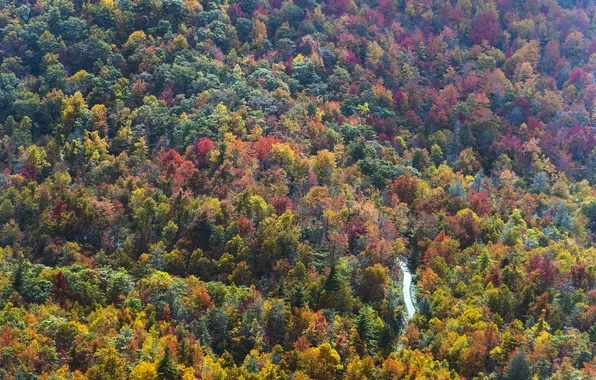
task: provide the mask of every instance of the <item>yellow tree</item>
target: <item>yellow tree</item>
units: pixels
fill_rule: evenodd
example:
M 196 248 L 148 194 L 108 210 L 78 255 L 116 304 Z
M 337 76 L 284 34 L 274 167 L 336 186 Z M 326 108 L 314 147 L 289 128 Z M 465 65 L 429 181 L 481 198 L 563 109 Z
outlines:
M 316 348 L 312 347 L 304 351 L 301 355 L 301 367 L 312 379 L 317 380 L 331 379 L 344 367 L 339 363 L 341 362 L 340 357 L 337 351 L 331 347 L 330 343 L 324 343 Z
M 377 67 L 380 62 L 380 60 L 383 55 L 383 50 L 379 44 L 375 41 L 368 44 L 366 52 L 366 61 L 369 67 L 373 69 Z
M 125 362 L 118 352 L 115 348 L 109 348 L 107 349 L 103 349 L 97 352 L 95 356 L 95 365 L 88 369 L 86 373 L 87 378 L 91 380 L 102 380 L 106 379 L 115 380 L 123 380 L 127 378 Z
M 158 380 L 158 377 L 156 367 L 154 363 L 146 362 L 141 362 L 132 370 L 130 378 L 133 380 Z
M 91 162 L 97 164 L 104 160 L 108 157 L 108 145 L 106 139 L 102 139 L 97 131 L 90 132 L 86 130 L 84 141 L 85 160 L 87 163 Z
M 61 110 L 61 127 L 60 132 L 65 136 L 71 133 L 76 127 L 84 127 L 86 122 L 90 117 L 87 103 L 85 101 L 81 92 L 76 92 L 73 96 L 63 98 Z
M 107 132 L 107 109 L 105 105 L 101 104 L 97 104 L 92 107 L 91 111 L 92 115 L 92 123 L 93 129 L 100 131 L 104 134 Z
M 320 150 L 311 160 L 311 166 L 321 184 L 328 184 L 333 174 L 334 170 L 336 166 L 336 162 L 335 155 L 331 152 L 327 150 Z

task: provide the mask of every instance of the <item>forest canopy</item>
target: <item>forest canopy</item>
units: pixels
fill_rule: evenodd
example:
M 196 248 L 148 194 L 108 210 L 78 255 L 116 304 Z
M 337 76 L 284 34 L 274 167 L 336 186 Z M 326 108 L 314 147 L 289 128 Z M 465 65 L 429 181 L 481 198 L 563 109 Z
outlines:
M 587 0 L 0 0 L 0 377 L 4 379 L 150 379 L 455 379 L 595 379 L 596 367 L 596 4 Z M 415 315 L 408 319 L 400 259 L 413 275 Z

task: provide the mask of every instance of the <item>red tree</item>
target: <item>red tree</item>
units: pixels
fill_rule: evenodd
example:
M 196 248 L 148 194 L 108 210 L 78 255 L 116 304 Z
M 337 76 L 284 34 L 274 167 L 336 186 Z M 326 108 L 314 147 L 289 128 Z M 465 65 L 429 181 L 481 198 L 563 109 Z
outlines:
M 498 19 L 496 14 L 490 11 L 486 11 L 478 14 L 474 19 L 472 23 L 472 29 L 470 33 L 470 38 L 473 43 L 478 44 L 482 43 L 483 40 L 487 40 L 491 44 L 495 44 L 501 34 L 501 31 Z

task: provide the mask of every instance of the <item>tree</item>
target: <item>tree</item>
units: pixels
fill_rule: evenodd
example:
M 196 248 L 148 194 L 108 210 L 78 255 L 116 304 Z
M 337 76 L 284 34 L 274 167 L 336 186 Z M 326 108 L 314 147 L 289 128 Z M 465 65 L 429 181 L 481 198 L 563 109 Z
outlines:
M 375 350 L 377 347 L 379 335 L 384 326 L 384 325 L 377 312 L 372 307 L 367 305 L 361 309 L 356 321 L 356 329 L 366 348 L 369 353 Z
M 437 166 L 444 161 L 443 160 L 444 155 L 442 149 L 436 144 L 435 144 L 431 147 L 430 160 Z
M 80 92 L 76 92 L 73 96 L 63 98 L 61 110 L 61 127 L 59 131 L 65 138 L 70 135 L 70 133 L 76 130 L 83 130 L 87 128 L 89 122 L 91 121 L 92 117 L 91 111 L 88 110 L 88 106 L 83 96 Z
M 340 357 L 337 351 L 331 347 L 330 343 L 324 343 L 315 348 L 309 348 L 301 354 L 300 366 L 306 373 L 311 378 L 315 380 L 321 380 L 335 378 L 336 373 L 344 367 L 340 363 Z
M 294 214 L 289 210 L 278 217 L 274 216 L 266 218 L 261 224 L 263 233 L 263 241 L 261 245 L 261 262 L 258 263 L 258 271 L 269 271 L 268 265 L 273 265 L 278 259 L 285 259 L 292 263 L 296 261 L 299 245 L 299 229 L 294 223 Z
M 451 231 L 454 233 L 455 237 L 459 240 L 463 247 L 471 246 L 479 238 L 481 219 L 471 210 L 465 209 L 457 212 L 456 216 L 451 216 L 445 217 Z
M 147 197 L 136 207 L 135 208 L 133 214 L 133 218 L 138 227 L 138 249 L 143 250 L 151 244 L 153 226 L 157 211 L 157 203 L 151 197 Z M 138 192 L 139 196 L 142 197 L 142 192 Z
M 486 11 L 478 14 L 476 16 L 472 22 L 472 28 L 470 34 L 470 40 L 476 44 L 481 44 L 485 40 L 492 45 L 496 44 L 501 34 L 501 31 L 497 15 L 491 11 Z
M 481 166 L 476 157 L 472 149 L 470 148 L 466 148 L 460 152 L 459 156 L 457 160 L 454 165 L 457 170 L 461 170 L 464 174 L 469 175 L 473 175 L 481 169 Z
M 376 41 L 372 41 L 374 42 L 369 43 L 366 50 L 366 61 L 369 66 L 374 69 L 378 65 L 383 54 L 383 50 L 378 44 Z
M 422 172 L 430 165 L 430 161 L 429 156 L 427 151 L 422 149 L 415 149 L 412 155 L 412 166 L 419 171 Z
M 331 291 L 331 292 L 339 290 L 341 283 L 337 269 L 334 265 L 330 270 L 330 271 L 324 283 L 324 289 L 327 291 Z
M 368 379 L 373 378 L 374 368 L 374 364 L 371 357 L 365 357 L 361 359 L 359 356 L 356 356 L 347 366 L 345 374 L 344 379 L 349 380 L 355 380 Z
M 16 147 L 23 146 L 27 147 L 32 143 L 32 139 L 31 126 L 32 126 L 31 119 L 26 115 L 21 121 L 16 128 L 13 129 L 12 133 L 13 141 Z
M 46 150 L 42 147 L 33 144 L 33 145 L 28 146 L 23 155 L 23 161 L 39 174 L 42 170 L 47 167 L 51 165 L 47 160 L 47 154 Z
M 87 378 L 94 380 L 123 380 L 127 378 L 127 373 L 124 360 L 120 356 L 115 348 L 110 347 L 110 348 L 100 350 L 95 355 L 95 365 L 88 369 L 86 373 Z
M 522 236 L 521 233 L 527 226 L 521 215 L 520 211 L 516 208 L 511 214 L 507 223 L 502 230 L 500 239 L 503 243 L 510 245 L 514 245 L 519 242 Z
M 363 271 L 360 286 L 362 297 L 365 302 L 378 302 L 382 300 L 389 284 L 388 269 L 382 265 L 377 263 L 375 265 L 368 267 Z
M 158 374 L 156 368 L 156 367 L 153 363 L 145 362 L 140 362 L 132 371 L 130 376 L 132 380 L 159 380 Z
M 270 345 L 281 344 L 283 343 L 283 338 L 285 333 L 288 316 L 289 314 L 284 303 L 282 302 L 275 302 L 270 309 L 266 317 L 266 322 L 265 329 L 267 336 Z
M 62 272 L 58 272 L 56 275 L 56 279 L 52 287 L 52 293 L 55 295 L 56 299 L 62 302 L 65 299 L 67 295 L 68 286 L 66 282 L 65 278 Z
M 293 76 L 301 85 L 306 86 L 315 83 L 319 80 L 319 76 L 316 73 L 314 63 L 310 60 L 304 60 L 299 54 L 293 61 L 292 67 L 294 72 Z
M 177 379 L 179 372 L 177 368 L 176 364 L 171 357 L 171 351 L 170 347 L 166 345 L 163 356 L 158 363 L 156 368 L 157 374 L 158 379 L 173 380 Z
M 353 302 L 351 293 L 352 291 L 349 284 L 342 276 L 336 266 L 333 265 L 326 279 L 323 284 L 323 288 L 320 295 L 319 300 L 320 307 L 325 308 L 330 308 L 342 312 L 351 310 Z
M 546 193 L 548 190 L 548 186 L 549 186 L 547 177 L 545 173 L 543 172 L 538 172 L 535 176 L 532 183 L 531 187 L 540 193 Z
M 3 72 L 0 76 L 0 120 L 4 120 L 10 113 L 15 100 L 16 100 L 17 92 L 16 88 L 19 82 L 19 80 L 15 74 L 11 72 L 9 73 L 5 73 Z
M 530 370 L 530 364 L 527 357 L 524 348 L 520 347 L 513 356 L 510 361 L 504 375 L 504 379 L 509 380 L 530 380 L 532 377 Z
M 228 277 L 228 281 L 238 286 L 249 286 L 255 282 L 251 271 L 249 265 L 244 261 L 240 261 L 236 266 L 233 271 Z
M 411 206 L 417 198 L 421 195 L 424 190 L 424 185 L 421 180 L 415 177 L 408 175 L 402 177 L 397 179 L 389 186 L 392 192 L 398 197 L 399 201 L 407 204 Z
M 499 314 L 504 320 L 509 321 L 513 318 L 513 313 L 516 301 L 514 294 L 510 291 L 507 285 L 501 285 L 498 289 L 494 288 L 490 289 L 486 291 L 486 303 L 491 309 L 495 313 Z
M 239 4 L 243 12 L 244 12 L 249 15 L 250 15 L 254 12 L 253 11 L 257 9 L 259 2 L 258 0 L 242 0 L 237 4 Z

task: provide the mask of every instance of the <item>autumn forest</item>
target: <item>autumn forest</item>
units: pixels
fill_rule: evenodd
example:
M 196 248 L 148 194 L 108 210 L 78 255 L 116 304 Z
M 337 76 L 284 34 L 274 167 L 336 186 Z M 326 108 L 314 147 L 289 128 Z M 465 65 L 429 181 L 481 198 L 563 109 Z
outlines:
M 596 2 L 585 0 L 0 0 L 0 380 L 188 380 L 193 379 L 372 380 L 590 380 L 596 376 Z

